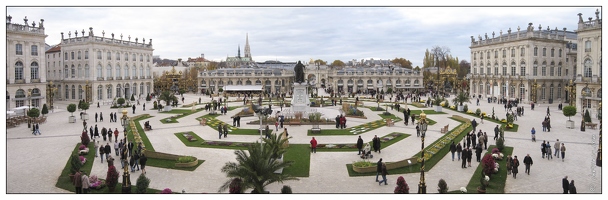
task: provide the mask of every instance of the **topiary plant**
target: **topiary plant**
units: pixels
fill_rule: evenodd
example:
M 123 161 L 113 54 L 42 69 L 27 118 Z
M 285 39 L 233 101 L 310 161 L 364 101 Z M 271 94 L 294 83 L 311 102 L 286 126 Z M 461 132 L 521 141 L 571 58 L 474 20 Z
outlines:
M 78 155 L 74 154 L 73 154 L 70 159 L 70 174 L 74 174 L 81 169 L 82 165 L 81 161 L 80 160 Z
M 28 116 L 34 118 L 35 118 L 39 117 L 40 113 L 40 111 L 36 108 L 31 108 L 27 113 Z
M 147 192 L 147 188 L 148 188 L 150 183 L 150 179 L 145 176 L 145 174 L 141 173 L 143 174 L 140 174 L 136 182 L 136 192 L 139 194 L 143 194 Z
M 90 144 L 90 140 L 89 136 L 86 131 L 83 131 L 81 137 L 81 144 L 86 145 L 84 146 L 88 146 L 89 142 Z
M 122 107 L 125 102 L 125 99 L 121 97 L 122 98 L 118 98 L 116 101 L 116 103 L 120 105 Z
M 106 178 L 106 183 L 108 187 L 116 187 L 118 180 L 119 174 L 116 169 L 115 166 L 111 165 L 108 168 L 108 170 Z
M 564 115 L 565 116 L 569 117 L 569 120 L 567 121 L 571 121 L 570 118 L 570 117 L 576 115 L 576 113 L 577 111 L 575 106 L 564 106 L 562 110 L 562 111 Z
M 587 122 L 591 123 L 592 121 L 588 110 L 585 110 L 584 119 L 585 122 Z
M 479 108 L 477 108 L 475 112 L 476 115 L 479 116 L 480 116 L 481 112 L 481 109 Z
M 82 111 L 83 109 L 86 114 L 86 109 L 87 111 L 90 107 L 90 104 L 87 102 L 83 101 L 81 104 L 80 108 Z
M 284 185 L 281 190 L 281 194 L 292 194 L 292 190 L 290 186 L 286 185 Z
M 447 185 L 446 181 L 444 179 L 440 179 L 438 183 L 438 192 L 441 194 L 446 194 L 448 191 L 449 187 Z
M 41 114 L 45 115 L 48 114 L 48 109 L 47 104 L 43 104 L 42 111 L 41 109 Z
M 409 192 L 409 187 L 408 185 L 402 176 L 399 176 L 397 180 L 397 185 L 394 190 L 394 193 L 397 194 L 408 194 Z
M 496 147 L 500 150 L 498 151 L 502 151 L 504 148 L 504 139 L 501 137 L 499 137 L 496 141 Z
M 468 110 L 468 104 L 465 104 L 463 108 L 463 112 L 465 112 L 465 114 Z

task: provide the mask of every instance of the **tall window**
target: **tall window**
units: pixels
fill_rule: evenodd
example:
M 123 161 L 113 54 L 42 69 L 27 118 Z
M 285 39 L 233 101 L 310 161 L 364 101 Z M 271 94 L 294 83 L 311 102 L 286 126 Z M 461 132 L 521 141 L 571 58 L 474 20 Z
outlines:
M 549 99 L 553 99 L 554 93 L 554 88 L 553 84 L 551 84 L 549 90 Z
M 536 60 L 533 64 L 533 76 L 537 76 L 538 74 L 538 66 Z
M 534 56 L 538 56 L 538 47 L 535 47 L 534 50 Z
M 489 59 L 490 59 L 490 51 L 487 51 L 486 55 L 487 53 L 486 58 Z
M 585 52 L 591 52 L 591 41 L 585 41 Z
M 140 76 L 144 76 L 144 70 L 143 66 L 140 66 L 140 73 L 139 71 Z
M 68 53 L 66 52 L 64 52 L 64 60 L 68 60 Z
M 541 69 L 541 74 L 542 76 L 546 76 L 547 72 L 547 69 L 546 62 L 543 62 Z
M 125 77 L 129 77 L 130 76 L 129 73 L 129 68 L 127 64 L 124 69 L 124 73 Z
M 128 53 L 125 53 L 124 58 L 125 56 L 125 61 L 128 61 L 129 57 Z
M 559 49 L 558 52 L 558 57 L 562 57 L 562 49 Z
M 38 46 L 36 45 L 31 45 L 31 55 L 34 56 L 38 56 Z
M 523 84 L 520 84 L 519 94 L 519 98 L 522 99 L 523 99 L 525 90 L 525 88 Z
M 79 60 L 83 59 L 82 58 L 81 56 L 82 52 L 80 51 L 78 51 L 77 58 Z
M 31 65 L 31 69 L 30 67 L 31 73 L 31 79 L 37 79 L 41 78 L 39 76 L 39 66 L 37 62 L 32 62 Z
M 108 66 L 106 68 L 106 77 L 108 78 L 113 77 L 112 72 L 112 68 L 108 63 Z
M 102 66 L 100 65 L 98 65 L 97 68 L 97 78 L 102 78 L 103 76 L 102 70 Z
M 111 60 L 111 52 L 108 51 L 107 54 L 107 60 Z
M 19 61 L 15 63 L 15 80 L 22 80 L 24 79 L 24 75 L 23 72 L 24 68 L 22 62 Z
M 132 61 L 136 61 L 136 55 L 134 52 L 132 56 Z
M 137 68 L 134 64 L 132 67 L 132 76 L 136 77 L 137 75 Z
M 146 76 L 150 77 L 151 75 L 150 70 L 151 70 L 149 66 L 146 68 Z
M 148 54 L 146 57 L 146 62 L 150 62 L 150 56 Z
M 85 64 L 85 73 L 84 71 L 85 75 L 85 78 L 89 78 L 90 76 L 90 69 L 88 64 Z
M 484 68 L 482 67 L 480 67 L 480 74 L 483 75 L 484 75 Z
M 143 55 L 140 55 L 140 61 L 144 62 L 143 61 Z
M 491 67 L 489 63 L 488 62 L 487 69 L 487 73 L 490 74 L 491 74 Z
M 561 88 L 561 84 L 558 84 L 557 93 L 557 99 L 561 99 L 561 93 L 562 95 L 561 91 L 562 89 Z
M 551 57 L 552 57 L 556 56 L 554 55 L 555 53 L 555 49 L 552 48 L 550 54 L 551 52 Z
M 557 76 L 562 76 L 562 67 L 561 62 L 560 62 L 557 69 Z
M 120 53 L 117 52 L 116 55 L 116 60 L 120 60 Z
M 101 51 L 97 51 L 97 59 L 102 59 L 102 52 Z
M 89 51 L 85 51 L 85 59 L 89 59 Z
M 494 58 L 498 58 L 498 51 L 494 51 L 494 55 L 495 53 Z
M 525 56 L 525 48 L 521 48 L 520 51 L 520 56 Z
M 23 55 L 23 53 L 22 44 L 17 44 L 15 45 L 16 51 L 16 55 Z
M 65 98 L 66 100 L 69 99 L 69 86 L 67 85 L 65 85 Z
M 495 75 L 498 75 L 499 74 L 499 70 L 498 65 L 499 64 L 495 63 L 494 72 Z
M 502 52 L 502 58 L 506 58 L 506 50 L 503 49 Z
M 71 93 L 72 95 L 71 94 L 72 99 L 77 99 L 75 98 L 76 90 L 74 85 L 72 85 L 71 89 L 72 88 Z
M 521 61 L 520 66 L 520 74 L 521 76 L 525 76 L 526 74 L 526 69 L 525 65 L 526 66 L 524 61 Z
M 544 83 L 541 88 L 541 99 L 544 100 L 546 99 L 546 86 Z
M 79 99 L 83 99 L 83 90 L 81 85 L 79 85 L 78 88 L 78 97 Z
M 515 57 L 515 50 L 513 47 L 511 50 L 511 57 Z
M 476 60 L 477 56 L 477 53 L 474 53 L 473 60 Z
M 502 73 L 503 77 L 505 75 L 507 75 L 507 66 L 506 62 L 503 62 L 502 65 Z
M 64 68 L 64 78 L 68 78 L 69 76 L 69 70 L 67 65 L 65 65 Z
M 118 77 L 122 77 L 121 74 L 121 69 L 120 65 L 117 65 L 115 69 L 116 69 L 116 74 L 115 75 L 118 79 Z
M 76 76 L 76 69 L 74 65 L 72 65 L 71 68 L 71 78 L 75 78 Z
M 551 62 L 549 73 L 550 76 L 554 76 L 555 74 L 555 69 L 554 62 Z
M 103 95 L 102 90 L 103 92 L 103 87 L 100 85 L 98 85 L 97 92 L 97 98 L 98 100 L 102 100 L 103 99 Z
M 105 96 L 109 99 L 113 98 L 112 91 L 112 85 L 108 85 L 106 88 L 107 96 Z
M 584 62 L 584 77 L 592 77 L 592 61 L 590 59 L 586 59 Z
M 78 71 L 78 76 L 76 77 L 81 78 L 83 77 L 83 70 L 81 65 L 79 64 L 77 69 Z
M 74 52 L 70 52 L 71 58 L 69 59 L 74 60 L 75 58 L 75 53 Z
M 516 66 L 514 62 L 513 61 L 511 68 L 511 76 L 515 76 L 516 74 Z

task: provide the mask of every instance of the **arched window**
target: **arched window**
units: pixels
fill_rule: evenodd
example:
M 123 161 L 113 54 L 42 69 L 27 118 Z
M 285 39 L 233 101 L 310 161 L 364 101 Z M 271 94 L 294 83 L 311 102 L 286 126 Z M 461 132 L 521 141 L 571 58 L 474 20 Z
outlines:
M 504 62 L 502 64 L 502 74 L 503 76 L 507 75 L 507 64 L 508 63 Z
M 121 69 L 120 65 L 116 65 L 115 72 L 116 70 L 115 77 L 117 78 L 122 77 L 121 74 Z
M 534 47 L 534 56 L 538 56 L 538 47 Z
M 550 65 L 549 75 L 552 76 L 556 75 L 555 74 L 555 64 L 553 60 Z
M 65 85 L 65 98 L 66 100 L 69 99 L 69 86 L 67 85 Z
M 101 51 L 97 51 L 97 59 L 102 59 L 102 52 Z
M 127 64 L 124 69 L 124 74 L 125 78 L 130 77 L 129 72 L 129 68 Z
M 557 91 L 557 99 L 561 99 L 562 93 L 561 94 L 562 89 L 561 84 L 558 84 Z
M 111 53 L 109 50 L 107 53 L 107 60 L 111 60 Z
M 78 99 L 83 99 L 83 90 L 81 85 L 79 85 L 78 88 Z
M 68 78 L 69 76 L 69 70 L 67 65 L 65 65 L 64 70 L 64 78 Z
M 116 54 L 116 60 L 122 60 L 120 58 L 120 54 L 118 51 Z
M 89 51 L 85 51 L 85 59 L 89 59 Z
M 34 56 L 38 56 L 38 46 L 36 45 L 31 45 L 31 55 Z
M 90 68 L 88 64 L 85 64 L 85 72 L 84 72 L 85 74 L 85 78 L 89 78 L 90 76 Z
M 136 55 L 134 52 L 132 56 L 132 61 L 136 61 Z
M 125 60 L 126 61 L 128 61 L 129 57 L 129 54 L 127 53 L 124 54 Z
M 520 74 L 521 76 L 525 76 L 526 74 L 526 65 L 525 61 L 522 60 L 520 64 Z
M 103 78 L 102 67 L 103 66 L 99 65 L 97 67 L 97 77 L 99 78 Z
M 542 64 L 541 69 L 541 74 L 542 76 L 546 76 L 547 74 L 547 64 L 545 60 Z
M 97 98 L 98 100 L 102 100 L 103 98 L 103 89 L 102 85 L 98 85 L 97 90 Z
M 515 48 L 512 48 L 511 51 L 511 57 L 515 57 Z
M 64 52 L 64 60 L 68 60 L 68 53 L 66 52 Z
M 151 70 L 149 65 L 146 69 L 146 77 L 147 75 L 149 79 L 151 75 L 150 74 L 150 70 Z
M 76 68 L 73 64 L 71 67 L 71 78 L 75 78 L 76 76 Z
M 537 61 L 534 61 L 533 66 L 533 76 L 537 76 L 538 74 L 538 66 Z
M 140 76 L 144 76 L 144 69 L 143 65 L 141 66 L 140 67 L 140 73 L 139 71 Z
M 72 95 L 71 96 L 72 99 L 76 99 L 75 93 L 76 95 L 76 90 L 75 85 L 72 85 L 71 88 L 72 89 L 71 92 Z
M 511 63 L 511 73 L 510 71 L 511 75 L 511 76 L 515 76 L 516 74 L 516 64 L 513 60 Z
M 555 50 L 556 49 L 552 48 L 550 53 L 551 57 L 554 57 L 555 55 Z
M 542 56 L 546 56 L 547 54 L 547 48 L 543 48 L 542 51 Z
M 16 53 L 15 51 L 16 55 L 23 55 L 23 48 L 22 44 L 17 44 L 15 45 Z M 65 53 L 66 56 L 65 56 L 67 60 L 67 53 Z
M 71 60 L 74 60 L 75 58 L 75 53 L 74 52 L 70 52 L 71 58 Z
M 108 64 L 108 66 L 106 68 L 106 77 L 109 78 L 113 77 L 112 72 L 112 68 L 110 64 Z
M 523 56 L 521 57 L 525 56 L 525 48 L 522 47 L 520 50 L 520 56 Z
M 132 75 L 133 77 L 137 77 L 137 68 L 134 64 L 132 67 Z
M 542 84 L 541 89 L 541 99 L 544 100 L 546 99 L 546 85 L 544 84 Z
M 77 59 L 80 60 L 82 59 L 82 52 L 80 51 L 78 51 L 77 55 Z
M 15 80 L 23 80 L 24 78 L 24 70 L 23 63 L 19 61 L 15 63 Z
M 246 83 L 246 85 L 251 85 L 253 83 L 249 80 L 247 80 Z
M 592 63 L 591 59 L 586 59 L 584 62 L 584 77 L 592 77 Z
M 140 55 L 140 62 L 143 62 L 143 55 Z
M 107 96 L 107 99 L 112 99 L 113 97 L 113 93 L 112 95 L 113 89 L 112 85 L 107 85 L 106 90 L 107 94 L 106 98 Z

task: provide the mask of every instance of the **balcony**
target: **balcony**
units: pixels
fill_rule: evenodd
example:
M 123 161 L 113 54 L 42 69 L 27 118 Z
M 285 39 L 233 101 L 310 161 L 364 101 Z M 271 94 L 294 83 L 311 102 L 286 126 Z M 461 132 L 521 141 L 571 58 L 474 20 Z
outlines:
M 102 77 L 97 77 L 98 82 L 99 81 L 103 81 L 105 79 Z
M 140 79 L 145 79 L 145 76 L 140 76 Z
M 114 80 L 113 77 L 107 77 L 107 80 Z
M 40 79 L 31 79 L 30 82 L 33 83 L 40 83 Z
M 17 84 L 21 84 L 25 83 L 25 80 L 23 79 L 18 79 L 20 80 L 15 80 L 16 85 Z
M 122 80 L 122 77 L 116 77 L 116 80 Z
M 133 79 L 138 79 L 138 77 L 137 76 L 133 76 Z
M 130 78 L 131 77 L 127 76 L 123 78 L 126 80 L 130 80 Z

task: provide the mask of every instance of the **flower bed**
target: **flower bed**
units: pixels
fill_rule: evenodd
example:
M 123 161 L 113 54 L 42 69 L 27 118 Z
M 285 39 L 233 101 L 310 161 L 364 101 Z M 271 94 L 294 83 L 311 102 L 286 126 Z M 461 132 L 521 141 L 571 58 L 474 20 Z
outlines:
M 453 139 L 457 137 L 458 135 L 462 134 L 464 130 L 468 128 L 471 124 L 470 120 L 458 115 L 453 115 L 452 118 L 459 121 L 463 122 L 463 124 L 452 130 L 428 146 L 424 149 L 424 156 L 425 160 L 428 160 L 438 152 L 445 147 L 450 145 Z M 417 156 L 419 156 L 418 153 Z
M 356 151 L 359 149 L 356 147 L 356 143 L 348 143 L 346 144 L 318 144 L 317 146 L 317 150 L 321 150 L 338 149 L 349 150 Z M 397 139 L 401 139 L 399 138 L 408 134 L 394 132 L 380 138 L 381 143 L 385 143 L 392 142 L 390 141 Z M 386 148 L 386 145 L 380 145 L 384 148 Z M 371 146 L 371 140 L 369 143 L 370 143 Z

